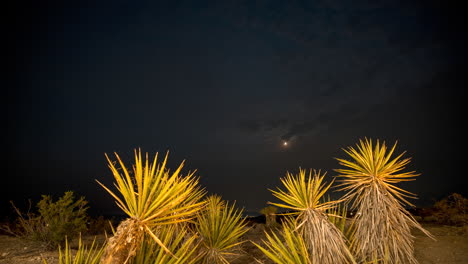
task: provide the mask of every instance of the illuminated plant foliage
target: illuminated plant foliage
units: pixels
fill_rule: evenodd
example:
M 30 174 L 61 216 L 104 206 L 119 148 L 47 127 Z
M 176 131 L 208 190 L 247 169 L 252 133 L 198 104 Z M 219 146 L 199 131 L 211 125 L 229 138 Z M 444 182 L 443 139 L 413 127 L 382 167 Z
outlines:
M 115 185 L 117 192 L 113 191 L 98 181 L 101 186 L 112 195 L 119 207 L 127 214 L 129 218 L 121 222 L 117 229 L 116 233 L 109 241 L 102 258 L 102 263 L 124 263 L 134 256 L 142 244 L 145 235 L 149 235 L 167 254 L 173 254 L 161 240 L 154 231 L 159 226 L 175 224 L 188 221 L 202 208 L 204 203 L 201 199 L 205 192 L 198 187 L 198 179 L 191 173 L 184 177 L 180 175 L 183 165 L 183 161 L 173 173 L 166 169 L 167 154 L 162 162 L 158 164 L 158 153 L 151 162 L 147 153 L 144 160 L 140 150 L 135 150 L 135 161 L 132 172 L 125 165 L 117 153 L 114 154 L 118 162 L 114 162 L 106 155 L 109 166 L 116 181 Z
M 59 254 L 58 263 L 61 264 L 100 264 L 100 259 L 104 251 L 105 244 L 98 246 L 95 238 L 92 243 L 89 247 L 83 244 L 80 234 L 79 238 L 77 250 L 75 254 L 72 253 L 72 249 L 68 242 L 68 238 L 65 238 L 65 246 L 63 250 L 60 246 L 58 250 Z M 48 264 L 47 260 L 43 258 L 43 263 Z
M 294 220 L 294 230 L 298 232 L 307 249 L 310 263 L 353 263 L 354 261 L 352 256 L 348 249 L 344 236 L 341 232 L 334 224 L 329 221 L 326 211 L 334 208 L 339 201 L 334 201 L 322 202 L 324 194 L 330 187 L 332 183 L 326 185 L 323 181 L 326 174 L 316 170 L 307 172 L 301 168 L 297 176 L 287 173 L 286 177 L 281 179 L 285 189 L 271 190 L 274 195 L 284 203 L 269 203 L 276 206 L 295 211 L 291 213 L 297 217 Z M 302 248 L 302 245 L 297 244 L 296 248 Z M 283 235 L 287 235 L 287 229 Z M 300 240 L 294 239 L 293 241 L 297 242 Z
M 298 232 L 294 230 L 296 228 L 292 222 L 284 222 L 283 227 L 281 232 L 281 236 L 278 236 L 274 231 L 270 234 L 265 232 L 267 241 L 263 240 L 262 241 L 266 246 L 262 246 L 254 242 L 251 242 L 254 244 L 269 258 L 273 261 L 278 264 L 312 264 L 306 244 L 303 238 Z
M 352 160 L 337 159 L 344 169 L 337 169 L 341 182 L 339 191 L 347 191 L 343 198 L 347 202 L 352 204 L 351 208 L 356 211 L 356 216 L 353 220 L 353 232 L 351 249 L 360 262 L 371 262 L 377 258 L 383 263 L 418 263 L 413 255 L 413 238 L 411 234 L 411 227 L 416 227 L 429 236 L 432 236 L 404 209 L 403 205 L 412 205 L 406 198 L 415 198 L 415 195 L 396 186 L 395 184 L 404 181 L 412 181 L 417 174 L 413 172 L 402 172 L 411 159 L 402 157 L 404 153 L 392 158 L 396 146 L 396 142 L 389 150 L 384 141 L 381 145 L 378 139 L 374 146 L 372 140 L 366 139 L 360 141 L 355 148 L 351 147 L 343 150 L 350 156 Z
M 154 232 L 165 246 L 170 250 L 172 254 L 168 254 L 164 249 L 157 244 L 151 236 L 145 235 L 142 244 L 135 257 L 130 262 L 130 264 L 192 264 L 197 262 L 199 258 L 196 255 L 198 244 L 196 241 L 198 237 L 197 235 L 189 232 L 188 229 L 179 229 L 177 225 L 166 225 L 158 227 Z
M 223 201 L 220 196 L 212 195 L 207 198 L 206 208 L 201 211 L 197 219 L 196 226 L 197 233 L 200 235 L 201 242 L 200 247 L 201 263 L 208 264 L 229 263 L 228 258 L 235 255 L 234 251 L 238 245 L 239 245 L 243 242 L 238 240 L 247 231 L 246 224 L 242 216 L 242 210 L 235 210 L 235 204 L 230 205 L 229 203 Z

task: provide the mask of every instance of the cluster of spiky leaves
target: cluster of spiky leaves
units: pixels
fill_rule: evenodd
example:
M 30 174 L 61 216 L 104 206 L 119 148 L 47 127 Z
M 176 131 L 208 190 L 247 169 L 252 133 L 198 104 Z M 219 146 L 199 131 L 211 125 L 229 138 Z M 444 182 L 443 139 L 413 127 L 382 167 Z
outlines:
M 347 224 L 347 213 L 348 211 L 346 206 L 341 202 L 337 202 L 334 207 L 327 209 L 325 213 L 328 217 L 328 220 L 336 226 L 346 237 L 350 236 L 352 231 L 351 226 Z M 331 197 L 327 197 L 323 202 L 327 202 L 331 201 Z
M 295 229 L 301 237 L 304 242 L 307 249 L 310 263 L 353 263 L 354 261 L 352 256 L 348 249 L 344 236 L 336 226 L 328 220 L 326 211 L 332 209 L 340 201 L 335 201 L 321 202 L 323 196 L 330 187 L 332 183 L 329 184 L 323 183 L 325 173 L 310 170 L 307 176 L 306 170 L 300 169 L 298 176 L 287 173 L 286 177 L 281 179 L 285 189 L 271 190 L 273 195 L 285 203 L 269 203 L 273 205 L 295 211 L 292 215 L 295 215 L 294 223 Z M 297 245 L 298 249 L 303 246 Z M 298 238 L 293 241 L 300 241 Z
M 80 234 L 78 241 L 78 247 L 76 253 L 72 255 L 72 250 L 67 238 L 65 236 L 65 246 L 63 250 L 59 244 L 59 250 L 58 264 L 100 264 L 100 259 L 104 251 L 105 243 L 99 247 L 97 243 L 95 238 L 92 243 L 89 247 L 83 244 Z M 43 258 L 43 263 L 48 264 L 47 260 Z
M 123 221 L 115 236 L 110 239 L 102 259 L 102 263 L 122 263 L 127 261 L 136 254 L 142 244 L 143 238 L 148 235 L 169 254 L 173 254 L 153 231 L 159 226 L 175 224 L 188 221 L 203 207 L 204 203 L 201 199 L 205 192 L 198 187 L 198 180 L 192 172 L 183 178 L 180 173 L 183 166 L 183 161 L 173 173 L 166 169 L 167 154 L 162 163 L 158 163 L 158 153 L 151 163 L 147 153 L 144 161 L 140 150 L 135 150 L 135 162 L 133 166 L 133 172 L 129 171 L 116 152 L 117 164 L 111 161 L 109 157 L 106 155 L 110 168 L 116 181 L 117 194 L 98 181 L 101 186 L 112 195 L 118 205 L 130 218 Z
M 197 239 L 198 238 L 196 234 L 190 232 L 188 228 L 181 228 L 177 225 L 165 225 L 157 228 L 153 231 L 160 239 L 163 244 L 170 250 L 172 254 L 168 254 L 164 249 L 157 244 L 151 236 L 146 235 L 143 240 L 142 245 L 139 249 L 135 257 L 130 262 L 130 264 L 192 264 L 197 262 L 199 258 L 196 254 L 198 248 Z
M 392 156 L 396 147 L 396 142 L 390 150 L 383 141 L 381 145 L 378 140 L 374 146 L 371 139 L 360 140 L 356 148 L 350 147 L 344 150 L 352 160 L 338 159 L 340 165 L 345 165 L 346 169 L 336 169 L 342 179 L 339 190 L 348 192 L 342 197 L 345 201 L 352 204 L 352 209 L 358 210 L 353 222 L 354 232 L 352 238 L 351 249 L 360 262 L 371 261 L 377 258 L 386 263 L 418 263 L 413 255 L 413 238 L 411 234 L 411 227 L 417 227 L 429 236 L 432 236 L 403 208 L 403 204 L 412 205 L 406 198 L 414 198 L 415 195 L 394 185 L 399 182 L 414 180 L 415 172 L 402 172 L 410 161 L 409 157 L 402 160 L 403 153 L 394 158 Z
M 267 241 L 262 240 L 266 247 L 264 247 L 252 241 L 266 256 L 276 263 L 281 264 L 312 264 L 306 244 L 303 238 L 295 229 L 295 225 L 290 220 L 289 222 L 285 221 L 282 225 L 283 226 L 281 236 L 278 236 L 274 231 L 270 234 L 265 232 Z
M 239 241 L 240 237 L 249 230 L 246 227 L 246 223 L 242 217 L 242 210 L 238 210 L 235 208 L 235 204 L 230 205 L 229 203 L 223 201 L 219 195 L 212 195 L 207 198 L 206 208 L 200 212 L 197 218 L 196 225 L 196 230 L 201 239 L 200 249 L 201 261 L 199 262 L 206 264 L 229 263 L 228 257 L 235 255 L 234 251 L 243 241 Z

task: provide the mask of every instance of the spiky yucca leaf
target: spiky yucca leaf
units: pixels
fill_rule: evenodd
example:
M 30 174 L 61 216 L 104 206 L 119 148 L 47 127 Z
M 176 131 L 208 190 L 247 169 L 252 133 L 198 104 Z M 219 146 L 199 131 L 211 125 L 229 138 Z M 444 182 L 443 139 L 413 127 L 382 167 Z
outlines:
M 150 236 L 146 235 L 141 246 L 138 251 L 134 259 L 130 260 L 130 264 L 192 264 L 197 262 L 198 260 L 196 253 L 198 246 L 197 239 L 197 235 L 190 232 L 188 228 L 178 228 L 181 226 L 173 225 L 166 225 L 158 227 L 154 232 L 173 254 L 169 254 L 165 251 L 157 244 L 154 241 Z
M 328 220 L 326 211 L 334 208 L 339 201 L 334 201 L 322 202 L 321 199 L 330 187 L 332 183 L 327 185 L 323 182 L 325 174 L 314 170 L 310 170 L 306 178 L 306 170 L 300 169 L 299 174 L 295 176 L 287 172 L 287 177 L 280 179 L 286 190 L 278 189 L 277 191 L 271 190 L 273 194 L 284 203 L 269 203 L 276 206 L 297 211 L 297 217 L 295 221 L 296 228 L 302 237 L 308 250 L 311 263 L 354 263 L 354 259 L 348 249 L 344 236 L 336 226 Z
M 384 141 L 381 145 L 378 139 L 374 147 L 370 139 L 360 140 L 360 143 L 355 148 L 351 147 L 342 150 L 351 157 L 352 160 L 338 159 L 340 165 L 346 166 L 346 169 L 336 169 L 335 171 L 341 174 L 337 177 L 343 178 L 340 185 L 336 187 L 343 187 L 338 191 L 346 191 L 348 192 L 344 199 L 349 200 L 356 198 L 355 202 L 358 203 L 360 198 L 362 197 L 369 186 L 378 184 L 390 194 L 397 198 L 404 204 L 412 206 L 414 205 L 405 198 L 416 198 L 416 195 L 394 185 L 396 183 L 415 180 L 414 177 L 419 176 L 414 171 L 406 172 L 402 172 L 411 159 L 409 158 L 401 159 L 405 152 L 392 159 L 393 154 L 397 144 L 396 142 L 391 149 L 388 149 Z
M 356 216 L 353 220 L 353 231 L 351 249 L 361 262 L 373 261 L 377 259 L 384 263 L 418 263 L 413 255 L 413 237 L 411 233 L 411 228 L 416 227 L 432 238 L 432 236 L 404 209 L 403 204 L 412 205 L 406 198 L 414 198 L 415 195 L 396 186 L 394 184 L 404 181 L 412 181 L 417 174 L 413 171 L 409 172 L 402 172 L 411 159 L 407 158 L 402 159 L 403 153 L 394 158 L 392 156 L 396 147 L 396 142 L 391 149 L 387 149 L 385 142 L 381 143 L 377 140 L 375 146 L 371 139 L 360 140 L 356 148 L 350 147 L 344 151 L 350 156 L 352 160 L 338 159 L 340 165 L 345 165 L 346 169 L 336 169 L 342 179 L 339 186 L 341 191 L 347 191 L 343 198 L 347 202 L 352 204 L 352 208 L 356 210 Z
M 282 190 L 278 188 L 278 191 L 270 190 L 273 194 L 275 196 L 285 203 L 282 204 L 269 202 L 269 204 L 288 209 L 298 211 L 305 211 L 309 209 L 314 209 L 320 211 L 324 211 L 334 206 L 338 201 L 321 202 L 320 200 L 333 183 L 333 181 L 327 186 L 322 183 L 326 173 L 321 174 L 321 171 L 310 170 L 307 179 L 306 176 L 306 170 L 300 169 L 299 174 L 296 176 L 288 172 L 285 178 L 280 179 L 286 190 Z
M 201 262 L 206 264 L 225 263 L 229 263 L 226 257 L 235 255 L 234 248 L 244 242 L 238 240 L 246 231 L 247 233 L 246 223 L 242 217 L 242 210 L 237 210 L 235 207 L 235 203 L 232 205 L 222 200 L 220 196 L 216 195 L 210 195 L 207 199 L 206 209 L 202 210 L 197 218 L 196 225 L 196 229 L 201 238 L 200 253 L 201 251 Z
M 174 224 L 190 220 L 205 202 L 200 201 L 205 191 L 198 189 L 198 181 L 193 172 L 183 178 L 180 174 L 184 161 L 172 174 L 166 167 L 168 155 L 167 153 L 162 163 L 158 163 L 158 153 L 151 163 L 147 152 L 145 159 L 142 158 L 141 150 L 135 150 L 135 161 L 132 172 L 129 170 L 116 152 L 117 163 L 112 162 L 106 154 L 110 168 L 116 181 L 115 185 L 117 192 L 112 191 L 104 185 L 98 181 L 101 186 L 115 198 L 117 205 L 130 217 L 120 224 L 115 235 L 110 239 L 102 260 L 103 263 L 121 263 L 126 261 L 136 253 L 145 233 L 151 236 L 157 244 L 163 248 L 166 252 L 171 253 L 168 249 L 153 232 L 155 226 Z
M 334 207 L 326 210 L 326 213 L 330 222 L 332 222 L 342 233 L 346 235 L 347 234 L 349 230 L 349 226 L 347 224 L 347 207 L 342 203 L 337 203 Z M 327 202 L 331 201 L 331 198 L 328 196 L 323 202 Z
M 295 228 L 293 221 L 288 222 L 286 220 L 283 224 L 283 228 L 281 232 L 281 238 L 273 231 L 270 235 L 267 231 L 265 233 L 267 240 L 262 240 L 264 247 L 254 242 L 251 242 L 257 247 L 269 258 L 273 261 L 278 264 L 312 264 L 307 247 L 302 237 L 298 232 L 294 230 Z
M 59 250 L 58 264 L 99 264 L 101 256 L 104 252 L 105 242 L 102 246 L 98 246 L 96 242 L 96 237 L 93 241 L 92 244 L 88 247 L 82 243 L 81 233 L 78 239 L 78 247 L 77 251 L 73 256 L 72 251 L 67 238 L 65 238 L 65 246 L 63 250 L 59 245 Z M 43 257 L 43 263 L 46 264 L 48 263 Z

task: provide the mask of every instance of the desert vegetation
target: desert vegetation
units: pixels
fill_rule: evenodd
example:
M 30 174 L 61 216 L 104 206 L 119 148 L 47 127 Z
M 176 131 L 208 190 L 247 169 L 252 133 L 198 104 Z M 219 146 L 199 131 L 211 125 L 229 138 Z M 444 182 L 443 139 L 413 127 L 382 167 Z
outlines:
M 344 150 L 350 156 L 350 160 L 338 159 L 339 163 L 346 168 L 336 170 L 341 178 L 341 190 L 348 191 L 342 199 L 351 204 L 351 209 L 356 209 L 356 217 L 352 219 L 353 231 L 350 248 L 358 262 L 368 262 L 376 260 L 383 263 L 418 263 L 414 257 L 413 237 L 411 233 L 411 227 L 417 228 L 427 235 L 433 237 L 404 209 L 403 204 L 413 206 L 406 198 L 415 198 L 415 195 L 396 186 L 395 184 L 404 181 L 412 181 L 417 174 L 413 171 L 407 172 L 402 172 L 411 159 L 402 157 L 404 153 L 392 158 L 396 143 L 389 150 L 384 141 L 381 145 L 377 140 L 374 145 L 372 140 L 366 139 L 355 146 Z
M 287 172 L 285 177 L 280 178 L 282 186 L 270 190 L 277 202 L 268 202 L 269 206 L 260 211 L 266 218 L 263 240 L 249 241 L 243 237 L 250 230 L 242 210 L 237 208 L 235 202 L 224 201 L 220 195 L 210 195 L 200 186 L 194 171 L 182 176 L 183 162 L 173 171 L 167 168 L 168 154 L 159 161 L 158 154 L 151 158 L 148 153 L 142 154 L 141 150 L 135 150 L 133 163 L 129 166 L 114 152 L 115 161 L 106 155 L 109 168 L 114 178 L 114 189 L 97 182 L 115 201 L 126 217 L 123 221 L 110 223 L 108 219 L 100 218 L 90 219 L 86 213 L 87 201 L 82 197 L 75 200 L 73 192 L 67 192 L 56 201 L 45 195 L 37 205 L 37 213 L 23 213 L 12 204 L 19 217 L 14 225 L 2 228 L 11 234 L 44 242 L 45 246 L 59 248 L 59 263 L 177 263 L 228 264 L 243 254 L 243 245 L 250 244 L 273 263 L 309 264 L 318 263 L 417 263 L 414 254 L 414 238 L 411 233 L 411 229 L 417 229 L 428 237 L 432 237 L 404 207 L 412 205 L 409 199 L 416 196 L 397 186 L 398 182 L 414 180 L 418 173 L 403 171 L 411 159 L 403 157 L 404 153 L 394 156 L 396 143 L 390 148 L 383 142 L 366 139 L 360 141 L 356 146 L 343 149 L 349 157 L 337 159 L 342 168 L 336 169 L 338 175 L 329 182 L 325 182 L 326 171 L 300 169 L 297 173 Z M 453 194 L 435 204 L 432 210 L 440 223 L 467 225 L 466 211 L 467 199 L 458 194 Z M 95 241 L 88 247 L 82 243 L 80 233 L 106 233 L 106 240 L 103 244 Z M 344 195 L 338 200 L 332 200 L 329 195 L 333 190 L 344 191 Z M 72 250 L 68 240 L 78 237 L 78 247 Z M 350 217 L 347 211 L 354 211 L 354 216 Z
M 354 263 L 353 258 L 346 244 L 345 238 L 343 234 L 327 217 L 326 211 L 335 207 L 338 201 L 321 202 L 323 196 L 330 187 L 332 183 L 327 185 L 323 183 L 325 173 L 310 170 L 308 174 L 305 170 L 300 169 L 298 176 L 287 173 L 286 177 L 281 179 L 285 189 L 272 190 L 273 195 L 280 199 L 284 203 L 271 203 L 272 205 L 294 211 L 283 225 L 284 231 L 284 238 L 290 240 L 290 244 L 294 242 L 298 243 L 294 248 L 299 250 L 293 255 L 298 255 L 293 259 L 300 259 L 303 255 L 303 250 L 307 251 L 307 263 Z M 287 248 L 282 248 L 286 251 L 281 251 L 280 241 L 277 236 L 267 236 L 270 238 L 267 243 L 269 244 L 270 252 L 260 246 L 258 247 L 269 256 L 273 256 L 273 254 L 291 254 L 295 251 L 291 251 Z M 283 263 L 278 256 L 271 259 L 279 263 Z M 302 262 L 291 262 L 294 263 L 304 263 Z
M 68 191 L 56 201 L 49 195 L 43 195 L 41 200 L 36 205 L 36 210 L 32 211 L 30 200 L 29 208 L 25 214 L 11 201 L 12 206 L 17 214 L 17 218 L 13 225 L 3 225 L 2 230 L 12 235 L 27 238 L 32 240 L 41 241 L 45 247 L 54 248 L 64 243 L 67 237 L 71 239 L 77 236 L 82 232 L 86 231 L 88 218 L 87 211 L 87 202 L 83 196 L 76 200 L 72 191 Z

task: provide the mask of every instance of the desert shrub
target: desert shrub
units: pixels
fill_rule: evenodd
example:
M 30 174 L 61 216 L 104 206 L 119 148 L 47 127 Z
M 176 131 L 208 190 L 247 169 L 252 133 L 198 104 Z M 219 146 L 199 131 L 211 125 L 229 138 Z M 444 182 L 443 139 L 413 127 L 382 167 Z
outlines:
M 72 238 L 76 237 L 79 233 L 86 230 L 86 222 L 88 217 L 86 212 L 87 208 L 87 202 L 83 196 L 75 201 L 73 191 L 68 191 L 54 203 L 50 195 L 42 195 L 42 199 L 37 204 L 37 213 L 31 213 L 29 210 L 25 215 L 12 203 L 13 206 L 18 215 L 16 223 L 16 229 L 12 232 L 16 235 L 38 241 L 44 242 L 47 247 L 54 248 L 65 241 L 65 236 Z
M 441 200 L 436 202 L 433 207 L 434 212 L 434 216 L 436 217 L 438 223 L 442 224 L 451 225 L 455 225 L 459 226 L 468 225 L 468 217 L 467 213 L 468 207 L 468 199 L 457 193 L 454 193 Z
M 278 208 L 274 206 L 269 206 L 262 208 L 260 211 L 261 214 L 265 215 L 266 222 L 266 226 L 270 228 L 274 228 L 278 226 L 277 219 L 277 214 Z

